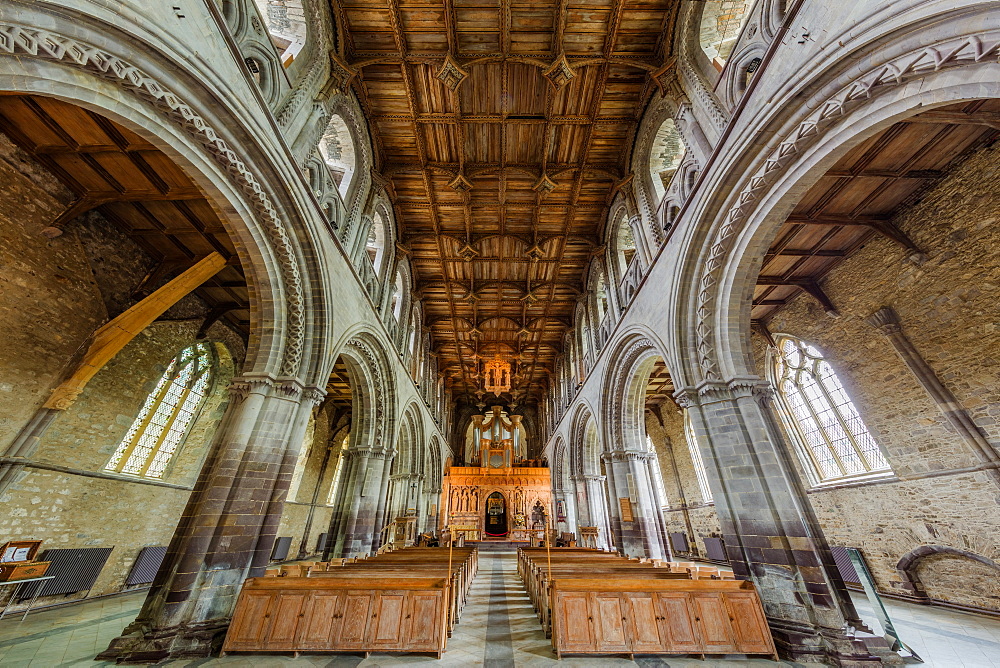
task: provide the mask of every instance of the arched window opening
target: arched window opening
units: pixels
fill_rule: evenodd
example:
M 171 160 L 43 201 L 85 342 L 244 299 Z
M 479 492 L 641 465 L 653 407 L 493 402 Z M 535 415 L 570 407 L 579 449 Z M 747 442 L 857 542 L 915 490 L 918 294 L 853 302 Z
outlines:
M 658 203 L 665 193 L 670 182 L 677 170 L 685 153 L 685 149 L 676 125 L 672 119 L 665 119 L 661 125 L 654 138 L 650 153 L 649 171 Z
M 603 322 L 604 318 L 608 311 L 608 296 L 607 283 L 605 273 L 601 271 L 598 278 L 595 296 L 597 309 L 598 323 Z
M 616 248 L 619 256 L 620 268 L 623 278 L 625 272 L 636 253 L 636 244 L 633 233 L 632 227 L 626 216 L 623 215 L 618 224 L 616 232 Z
M 395 320 L 399 322 L 401 318 L 402 312 L 403 293 L 404 287 L 402 273 L 397 271 L 393 287 L 390 310 Z
M 650 474 L 653 479 L 652 481 L 662 509 L 667 509 L 669 505 L 663 481 L 657 450 L 650 436 L 647 433 L 646 438 L 647 451 L 654 454 L 653 464 L 650 468 Z
M 349 445 L 349 438 L 350 434 L 348 432 L 344 437 L 340 445 L 340 449 L 336 468 L 331 485 L 327 503 L 329 505 L 334 505 L 345 465 L 346 455 Z
M 704 503 L 708 504 L 713 502 L 713 496 L 708 481 L 708 477 L 702 457 L 696 433 L 688 413 L 685 412 L 684 423 L 685 421 L 685 434 L 690 455 L 699 489 Z
M 211 343 L 198 343 L 182 350 L 170 363 L 154 389 L 147 397 L 140 411 L 104 470 L 147 478 L 161 478 L 168 464 L 186 435 L 205 399 L 211 382 L 215 358 Z
M 306 41 L 307 30 L 304 12 L 301 0 L 255 0 L 258 8 L 265 21 L 271 41 L 281 56 L 283 67 L 289 67 L 304 46 Z
M 778 354 L 773 356 L 773 373 L 787 421 L 808 455 L 807 465 L 819 481 L 824 481 L 891 471 L 889 464 L 868 430 L 834 370 L 817 348 L 797 338 L 784 336 L 778 338 Z
M 377 275 L 380 270 L 384 253 L 385 239 L 385 225 L 380 212 L 376 211 L 373 216 L 373 219 L 366 242 L 366 251 L 374 269 Z
M 703 49 L 718 71 L 722 71 L 750 14 L 751 0 L 704 0 L 704 7 L 700 29 L 700 42 Z
M 346 198 L 351 181 L 354 174 L 356 162 L 355 149 L 353 137 L 346 123 L 340 115 L 333 114 L 321 139 L 318 147 L 321 155 L 330 172 L 342 198 Z

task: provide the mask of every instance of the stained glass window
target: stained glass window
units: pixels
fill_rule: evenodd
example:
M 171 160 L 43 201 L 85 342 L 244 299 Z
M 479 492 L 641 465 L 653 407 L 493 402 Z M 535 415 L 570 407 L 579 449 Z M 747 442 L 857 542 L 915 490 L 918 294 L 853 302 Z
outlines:
M 172 360 L 153 391 L 149 394 L 140 411 L 105 468 L 110 471 L 149 478 L 161 478 L 167 465 L 185 436 L 204 400 L 211 381 L 214 357 L 210 343 L 198 343 L 184 349 Z
M 704 503 L 713 503 L 713 496 L 709 486 L 707 474 L 698 443 L 695 431 L 689 415 L 685 411 L 685 433 L 688 447 L 700 492 Z
M 862 475 L 890 470 L 889 464 L 871 435 L 832 367 L 817 348 L 798 339 L 785 336 L 778 339 L 779 353 L 774 359 L 776 384 L 785 408 L 809 455 L 817 476 L 822 481 Z

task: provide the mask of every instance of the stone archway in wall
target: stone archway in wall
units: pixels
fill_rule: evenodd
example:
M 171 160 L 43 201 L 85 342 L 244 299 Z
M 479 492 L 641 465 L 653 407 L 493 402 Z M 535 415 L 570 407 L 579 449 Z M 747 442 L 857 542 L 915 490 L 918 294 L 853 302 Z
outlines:
M 870 63 L 867 72 L 813 86 L 827 97 L 810 101 L 795 110 L 799 122 L 781 121 L 793 129 L 775 138 L 769 150 L 762 153 L 756 168 L 746 170 L 739 186 L 717 212 L 711 234 L 703 240 L 700 252 L 687 253 L 699 279 L 692 283 L 692 298 L 687 310 L 678 314 L 686 325 L 677 329 L 687 333 L 677 349 L 698 352 L 674 372 L 683 376 L 686 385 L 693 386 L 703 379 L 711 381 L 755 375 L 746 346 L 750 332 L 749 311 L 763 259 L 780 229 L 801 199 L 803 187 L 812 185 L 852 149 L 879 132 L 927 113 L 931 119 L 936 108 L 984 99 L 997 88 L 995 69 L 987 66 L 1000 50 L 1000 33 L 968 33 L 961 27 L 974 24 L 957 16 L 951 19 L 955 36 L 931 45 L 908 41 L 910 33 L 886 36 L 878 60 Z M 897 95 L 900 86 L 916 80 L 921 83 L 911 96 Z M 980 77 L 968 76 L 974 69 Z M 942 61 L 940 53 L 950 54 Z M 941 24 L 950 25 L 944 16 Z
M 669 371 L 664 364 L 662 355 L 650 334 L 643 332 L 631 332 L 624 335 L 612 346 L 609 358 L 612 362 L 607 371 L 602 386 L 602 403 L 601 410 L 605 450 L 602 454 L 610 499 L 611 521 L 616 541 L 627 554 L 665 559 L 669 554 L 666 525 L 662 510 L 665 503 L 659 482 L 661 473 L 657 455 L 648 445 L 645 423 L 647 400 L 652 387 L 662 393 L 664 384 L 672 391 Z
M 328 548 L 324 556 L 345 557 L 367 554 L 376 550 L 383 519 L 387 511 L 388 490 L 395 451 L 396 421 L 393 410 L 394 388 L 388 360 L 382 352 L 390 347 L 373 334 L 362 332 L 352 335 L 341 350 L 334 371 L 342 367 L 343 375 L 332 374 L 328 392 L 350 393 L 352 403 L 350 439 L 334 500 L 334 508 L 330 523 Z
M 1000 613 L 1000 565 L 992 559 L 969 551 L 941 545 L 924 545 L 905 555 L 898 563 L 896 567 L 902 581 L 902 586 L 915 596 L 937 604 L 963 609 L 984 610 Z

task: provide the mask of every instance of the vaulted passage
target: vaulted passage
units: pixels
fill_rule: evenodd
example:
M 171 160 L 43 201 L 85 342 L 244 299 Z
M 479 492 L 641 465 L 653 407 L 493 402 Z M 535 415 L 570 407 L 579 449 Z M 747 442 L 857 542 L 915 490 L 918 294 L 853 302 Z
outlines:
M 1000 536 L 1000 221 L 1000 38 L 995 3 L 885 0 L 200 0 L 174 4 L 131 0 L 0 0 L 0 331 L 0 664 L 50 666 L 81 662 L 383 665 L 424 661 L 495 666 L 547 664 L 740 665 L 770 661 L 858 668 L 923 660 L 927 666 L 999 666 Z

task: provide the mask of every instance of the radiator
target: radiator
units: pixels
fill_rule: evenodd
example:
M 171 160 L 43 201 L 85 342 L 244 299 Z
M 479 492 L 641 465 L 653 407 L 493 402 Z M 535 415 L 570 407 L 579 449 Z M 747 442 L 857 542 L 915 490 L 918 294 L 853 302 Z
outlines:
M 686 553 L 690 551 L 688 539 L 685 533 L 681 532 L 671 532 L 669 535 L 670 543 L 672 550 L 679 553 Z
M 291 544 L 292 537 L 279 537 L 275 540 L 270 559 L 273 561 L 282 561 L 287 559 Z
M 46 549 L 37 560 L 51 562 L 46 574 L 54 577 L 54 579 L 37 583 L 30 583 L 23 586 L 19 595 L 20 600 L 30 599 L 40 587 L 39 596 L 50 596 L 91 590 L 113 549 L 113 548 L 102 548 Z
M 722 538 L 707 536 L 703 538 L 706 550 L 706 556 L 709 560 L 716 561 L 727 562 L 729 561 Z
M 324 532 L 319 535 L 317 539 L 316 552 L 322 552 L 325 550 L 328 538 L 328 533 Z
M 848 553 L 846 547 L 836 546 L 831 546 L 831 551 L 841 576 L 847 585 L 861 586 L 860 579 Z
M 152 583 L 159 568 L 165 556 L 167 548 L 166 546 L 147 546 L 142 549 L 135 561 L 130 572 L 125 581 L 125 586 L 132 586 Z

